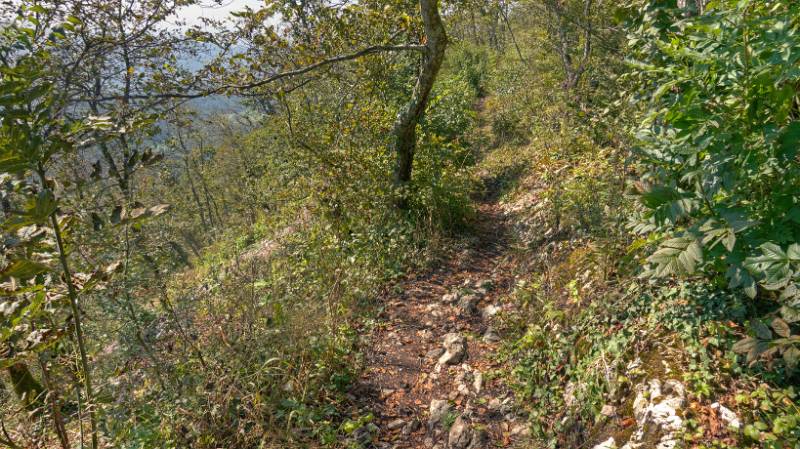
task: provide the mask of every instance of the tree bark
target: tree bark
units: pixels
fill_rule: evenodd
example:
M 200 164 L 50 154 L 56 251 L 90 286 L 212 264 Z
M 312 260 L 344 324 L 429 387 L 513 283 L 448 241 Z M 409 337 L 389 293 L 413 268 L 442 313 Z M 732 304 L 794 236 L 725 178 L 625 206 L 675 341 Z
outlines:
M 421 66 L 416 83 L 409 101 L 398 114 L 393 127 L 393 149 L 396 154 L 396 163 L 394 173 L 394 182 L 400 190 L 400 198 L 397 205 L 402 209 L 408 208 L 406 189 L 411 180 L 414 154 L 416 149 L 416 127 L 423 115 L 428 102 L 431 90 L 442 64 L 447 44 L 447 37 L 438 8 L 438 0 L 419 0 L 426 41 Z

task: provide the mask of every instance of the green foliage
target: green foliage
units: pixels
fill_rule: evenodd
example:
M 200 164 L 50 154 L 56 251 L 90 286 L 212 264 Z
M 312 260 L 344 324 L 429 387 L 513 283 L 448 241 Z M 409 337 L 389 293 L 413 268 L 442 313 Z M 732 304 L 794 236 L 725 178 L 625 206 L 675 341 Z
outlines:
M 459 73 L 479 98 L 486 95 L 493 62 L 493 55 L 484 47 L 474 46 L 463 43 L 449 51 L 448 62 L 452 67 L 455 72 Z
M 0 68 L 0 94 L 2 98 L 2 118 L 0 122 L 0 163 L 2 167 L 0 197 L 5 204 L 0 230 L 2 234 L 0 245 L 0 290 L 3 299 L 0 303 L 0 347 L 8 356 L 0 360 L 0 367 L 8 367 L 27 355 L 51 347 L 66 332 L 64 319 L 67 312 L 63 295 L 56 297 L 46 294 L 49 289 L 65 286 L 58 277 L 58 248 L 53 238 L 54 231 L 51 218 L 56 217 L 66 229 L 67 217 L 58 218 L 56 214 L 58 199 L 54 193 L 55 181 L 46 178 L 45 169 L 49 162 L 73 150 L 75 141 L 81 137 L 82 123 L 68 124 L 55 118 L 53 109 L 59 107 L 58 98 L 44 68 L 44 62 L 50 57 L 49 50 L 35 45 L 23 29 L 4 29 L 1 53 L 17 57 L 15 65 Z
M 800 57 L 800 31 L 796 18 L 800 11 L 796 2 L 710 1 L 704 14 L 683 18 L 680 11 L 657 2 L 643 2 L 640 12 L 641 21 L 629 41 L 638 60 L 628 78 L 639 82 L 634 97 L 647 105 L 639 131 L 637 153 L 644 174 L 635 189 L 643 209 L 634 229 L 638 232 L 654 232 L 667 238 L 647 261 L 655 266 L 654 276 L 703 273 L 727 277 L 730 288 L 743 288 L 753 298 L 756 294 L 756 282 L 764 288 L 766 297 L 778 290 L 786 322 L 793 323 L 800 300 L 796 289 L 798 252 L 796 242 L 800 239 L 798 181 L 800 174 L 795 160 L 800 142 L 797 83 L 800 77 L 796 67 Z M 793 361 L 797 342 L 787 338 L 773 343 Z
M 772 389 L 764 385 L 761 385 L 749 393 L 741 393 L 736 396 L 736 400 L 739 405 L 752 410 L 752 423 L 746 425 L 743 430 L 747 440 L 756 443 L 761 447 L 772 449 L 778 449 L 786 447 L 796 447 L 800 442 L 800 409 L 798 405 L 796 389 L 792 387 L 784 389 Z

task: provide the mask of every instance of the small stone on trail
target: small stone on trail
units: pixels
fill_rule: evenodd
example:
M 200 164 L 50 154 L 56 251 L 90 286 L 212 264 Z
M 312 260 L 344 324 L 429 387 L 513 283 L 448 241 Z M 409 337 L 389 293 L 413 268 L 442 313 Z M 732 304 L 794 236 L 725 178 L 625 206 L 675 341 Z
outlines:
M 459 300 L 458 303 L 459 314 L 463 316 L 469 316 L 475 314 L 477 311 L 478 296 L 474 295 L 466 295 Z
M 637 357 L 637 358 L 628 363 L 626 367 L 626 371 L 632 371 L 641 368 L 643 363 L 641 359 Z
M 612 417 L 616 415 L 616 407 L 615 407 L 611 405 L 607 404 L 602 407 L 601 411 L 601 415 L 608 417 Z
M 440 357 L 438 361 L 440 365 L 454 365 L 460 363 L 465 357 L 467 349 L 467 344 L 466 340 L 462 335 L 455 333 L 449 333 L 444 336 L 443 343 L 445 353 Z
M 428 425 L 432 428 L 441 423 L 444 418 L 450 411 L 450 406 L 447 400 L 435 399 L 431 401 L 429 408 L 429 414 Z
M 436 359 L 440 357 L 445 351 L 445 349 L 440 347 L 438 347 L 428 351 L 426 354 L 426 358 L 431 359 Z
M 710 405 L 710 407 L 718 412 L 720 419 L 729 427 L 737 429 L 741 428 L 741 422 L 735 412 L 731 410 L 717 402 Z
M 489 437 L 487 432 L 483 429 L 474 429 L 473 432 L 472 439 L 467 449 L 485 449 L 489 448 Z
M 483 384 L 483 377 L 482 373 L 478 372 L 476 372 L 474 376 L 473 386 L 475 390 L 476 394 L 480 394 L 482 390 Z
M 383 400 L 387 398 L 395 393 L 395 389 L 381 389 L 379 396 L 380 399 Z
M 442 296 L 442 302 L 447 304 L 451 304 L 456 303 L 459 299 L 459 294 L 457 293 L 449 293 Z
M 402 434 L 406 436 L 410 435 L 415 432 L 419 429 L 421 425 L 420 421 L 415 418 L 414 418 L 404 426 L 402 430 Z
M 484 343 L 496 343 L 502 340 L 500 337 L 494 329 L 493 327 L 489 326 L 484 334 L 483 339 Z
M 617 449 L 617 446 L 614 438 L 610 437 L 609 439 L 593 447 L 592 449 Z
M 387 424 L 387 429 L 391 431 L 392 430 L 396 430 L 401 428 L 406 424 L 404 420 L 400 418 L 399 418 L 392 421 Z
M 530 435 L 530 428 L 529 426 L 526 422 L 525 424 L 521 424 L 517 425 L 511 429 L 511 435 L 515 437 L 525 437 Z
M 495 315 L 502 310 L 501 307 L 497 306 L 493 304 L 491 304 L 481 309 L 481 314 L 484 319 L 487 319 Z
M 466 449 L 469 445 L 472 438 L 472 433 L 468 422 L 460 416 L 459 416 L 451 426 L 448 437 L 448 447 L 451 449 Z

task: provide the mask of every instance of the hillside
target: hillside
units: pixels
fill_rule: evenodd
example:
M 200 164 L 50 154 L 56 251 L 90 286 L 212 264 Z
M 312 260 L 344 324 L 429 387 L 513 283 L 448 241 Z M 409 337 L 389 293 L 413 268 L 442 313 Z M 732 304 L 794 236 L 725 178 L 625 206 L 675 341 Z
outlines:
M 255 448 L 430 449 L 532 448 L 545 449 L 800 448 L 800 333 L 800 4 L 790 0 L 594 0 L 271 2 L 233 14 L 227 23 L 201 18 L 183 25 L 181 16 L 204 6 L 200 2 L 21 1 L 3 6 L 0 57 L 0 448 L 248 449 Z

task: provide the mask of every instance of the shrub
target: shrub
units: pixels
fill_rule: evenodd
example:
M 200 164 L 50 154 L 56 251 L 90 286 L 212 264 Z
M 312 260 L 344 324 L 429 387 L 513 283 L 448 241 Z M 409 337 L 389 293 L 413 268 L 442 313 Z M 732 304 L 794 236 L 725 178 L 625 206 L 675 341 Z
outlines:
M 760 285 L 763 296 L 781 299 L 783 320 L 774 330 L 782 339 L 766 343 L 750 340 L 751 345 L 740 347 L 752 355 L 782 353 L 788 366 L 797 366 L 800 349 L 790 340 L 791 324 L 800 320 L 800 291 L 796 285 L 800 277 L 800 189 L 800 168 L 797 157 L 800 146 L 800 97 L 798 93 L 800 51 L 799 4 L 793 1 L 757 2 L 726 0 L 710 3 L 707 11 L 697 17 L 683 18 L 679 9 L 663 6 L 663 2 L 643 2 L 640 28 L 629 38 L 639 59 L 629 76 L 639 83 L 633 97 L 646 100 L 647 107 L 637 133 L 639 158 L 643 175 L 633 188 L 643 208 L 635 223 L 635 231 L 654 234 L 664 240 L 649 259 L 649 273 L 658 276 L 704 273 L 725 276 L 731 288 L 742 288 L 754 298 Z M 772 334 L 768 329 L 755 329 L 763 341 Z

